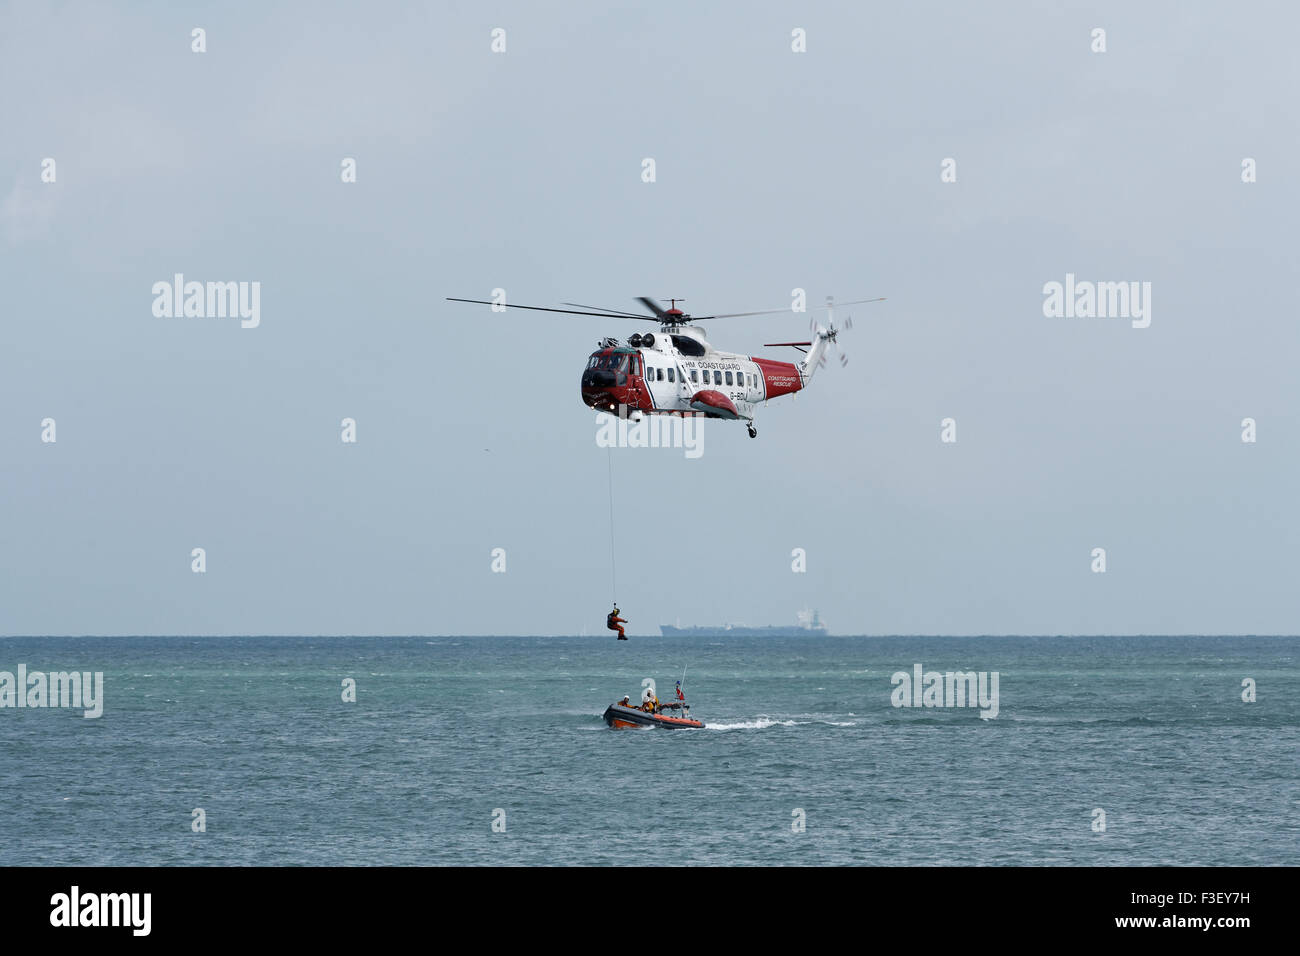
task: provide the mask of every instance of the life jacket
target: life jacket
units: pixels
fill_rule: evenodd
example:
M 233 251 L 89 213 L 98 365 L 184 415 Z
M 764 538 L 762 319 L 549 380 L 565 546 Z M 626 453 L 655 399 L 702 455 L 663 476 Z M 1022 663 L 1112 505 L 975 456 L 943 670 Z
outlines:
M 607 616 L 607 627 L 610 629 L 617 629 L 616 620 L 617 615 L 612 610 Z

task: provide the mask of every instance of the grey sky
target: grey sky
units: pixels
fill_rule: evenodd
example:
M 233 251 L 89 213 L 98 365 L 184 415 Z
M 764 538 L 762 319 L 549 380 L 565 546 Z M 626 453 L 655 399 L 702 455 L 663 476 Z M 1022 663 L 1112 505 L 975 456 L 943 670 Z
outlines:
M 505 288 L 511 301 L 548 306 L 566 300 L 630 309 L 633 295 L 684 296 L 695 313 L 780 308 L 800 286 L 811 302 L 885 295 L 888 302 L 854 309 L 847 369 L 831 363 L 803 396 L 761 408 L 755 442 L 739 424 L 707 423 L 702 459 L 674 450 L 615 449 L 619 598 L 634 635 L 666 622 L 785 622 L 814 605 L 836 633 L 1294 633 L 1300 615 L 1296 297 L 1297 17 L 1291 5 L 733 4 L 561 5 L 258 5 L 8 5 L 0 20 L 0 633 L 597 633 L 610 600 L 606 455 L 577 393 L 580 369 L 601 335 L 628 335 L 638 325 L 444 303 Z M 187 279 L 260 281 L 262 323 L 153 317 L 151 286 L 180 271 Z M 1151 282 L 1152 320 L 1044 318 L 1042 286 L 1071 272 L 1081 280 Z M 711 323 L 716 347 L 786 358 L 760 344 L 802 336 L 807 315 Z M 358 420 L 358 444 L 340 443 L 341 418 Z M 358 183 L 340 183 L 342 158 L 357 158 Z M 207 573 L 190 573 L 192 547 L 207 549 Z M 957 419 L 958 442 L 939 442 L 942 418 Z M 792 548 L 807 549 L 808 573 L 790 572 Z M 490 573 L 492 548 L 507 549 L 508 572 Z M 194 26 L 207 29 L 207 53 L 189 52 Z M 1092 548 L 1107 548 L 1107 573 L 1090 572 Z M 507 53 L 489 52 L 492 28 L 507 30 Z M 1258 161 L 1258 183 L 1241 183 L 1242 158 Z M 1256 444 L 1240 441 L 1243 417 L 1259 422 Z M 39 440 L 44 417 L 57 419 L 57 444 Z M 42 158 L 57 160 L 57 183 L 40 182 Z M 1107 53 L 1090 52 L 1092 28 L 1106 29 Z M 939 182 L 944 158 L 957 160 L 958 182 Z M 793 28 L 807 30 L 807 53 L 790 52 Z M 656 159 L 657 182 L 640 181 L 642 158 Z

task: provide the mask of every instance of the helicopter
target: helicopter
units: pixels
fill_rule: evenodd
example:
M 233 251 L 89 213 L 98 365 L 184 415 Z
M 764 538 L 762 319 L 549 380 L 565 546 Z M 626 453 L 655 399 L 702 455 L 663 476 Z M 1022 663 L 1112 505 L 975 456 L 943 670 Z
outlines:
M 602 337 L 582 372 L 580 388 L 583 403 L 598 411 L 638 421 L 645 415 L 701 416 L 715 419 L 745 421 L 750 438 L 758 437 L 753 414 L 758 403 L 798 392 L 807 386 L 817 368 L 824 366 L 829 350 L 838 350 L 842 366 L 847 364 L 847 357 L 837 343 L 838 334 L 852 327 L 851 317 L 837 330 L 833 319 L 834 299 L 827 297 L 828 324 L 823 328 L 814 318 L 811 323 L 812 337 L 809 341 L 766 343 L 764 348 L 793 347 L 806 355 L 797 363 L 716 350 L 707 340 L 704 330 L 693 323 L 709 320 L 779 314 L 793 311 L 791 307 L 776 310 L 696 316 L 685 313 L 677 304 L 685 299 L 669 298 L 667 310 L 649 296 L 635 299 L 649 311 L 645 314 L 565 302 L 567 309 L 512 304 L 502 300 L 481 300 L 447 297 L 448 301 L 545 312 L 659 323 L 659 332 L 632 333 L 623 345 L 616 337 Z M 882 297 L 839 304 L 844 306 L 884 301 Z

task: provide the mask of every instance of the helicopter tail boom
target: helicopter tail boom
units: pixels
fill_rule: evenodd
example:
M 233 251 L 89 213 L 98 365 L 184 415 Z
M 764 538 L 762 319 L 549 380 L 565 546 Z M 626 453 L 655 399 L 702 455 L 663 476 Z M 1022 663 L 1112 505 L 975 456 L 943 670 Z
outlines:
M 824 329 L 817 325 L 813 329 L 814 338 L 806 357 L 799 367 L 805 386 L 812 378 L 817 369 L 825 364 L 825 357 L 829 348 L 836 340 L 838 332 L 833 326 L 829 329 Z

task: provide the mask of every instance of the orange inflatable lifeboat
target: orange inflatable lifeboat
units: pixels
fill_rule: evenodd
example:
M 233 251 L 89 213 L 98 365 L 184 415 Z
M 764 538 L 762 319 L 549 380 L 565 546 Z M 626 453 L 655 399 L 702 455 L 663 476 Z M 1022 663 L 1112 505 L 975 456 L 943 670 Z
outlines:
M 667 729 L 702 728 L 706 725 L 702 722 L 689 717 L 690 705 L 683 700 L 662 703 L 656 713 L 640 708 L 618 703 L 611 704 L 604 713 L 604 719 L 611 728 L 647 727 L 661 727 Z M 663 712 L 668 710 L 679 711 L 680 716 L 671 716 Z

